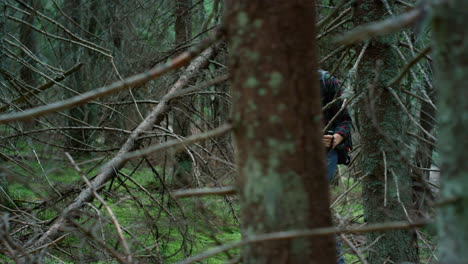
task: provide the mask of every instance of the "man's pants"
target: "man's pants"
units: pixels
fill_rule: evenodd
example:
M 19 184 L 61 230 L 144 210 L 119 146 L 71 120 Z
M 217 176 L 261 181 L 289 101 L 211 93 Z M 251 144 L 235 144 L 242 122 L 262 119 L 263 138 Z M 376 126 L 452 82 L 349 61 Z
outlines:
M 337 168 L 338 158 L 338 154 L 336 150 L 332 150 L 327 153 L 327 163 L 328 177 L 327 177 L 329 184 L 333 179 L 333 177 L 335 172 Z
M 336 150 L 332 150 L 327 153 L 327 166 L 328 174 L 327 178 L 329 183 L 333 180 L 333 177 L 337 168 L 338 159 L 338 155 Z M 342 254 L 341 247 L 342 249 L 341 242 L 340 242 L 337 237 L 337 253 L 339 257 L 337 261 L 338 264 L 345 264 L 344 257 Z

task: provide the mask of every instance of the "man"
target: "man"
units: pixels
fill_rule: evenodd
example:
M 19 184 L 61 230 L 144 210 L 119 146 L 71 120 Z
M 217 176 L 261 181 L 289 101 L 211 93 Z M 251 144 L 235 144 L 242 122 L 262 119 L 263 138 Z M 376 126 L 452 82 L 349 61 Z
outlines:
M 319 69 L 321 92 L 321 97 L 322 107 L 326 107 L 323 111 L 323 118 L 324 126 L 327 128 L 326 133 L 323 137 L 323 144 L 328 151 L 327 156 L 328 182 L 332 180 L 338 164 L 349 164 L 350 159 L 348 153 L 352 148 L 351 137 L 351 128 L 352 122 L 349 114 L 346 108 L 342 110 L 343 101 L 340 97 L 342 93 L 338 80 L 327 72 Z
M 344 101 L 340 97 L 342 93 L 338 80 L 327 72 L 319 69 L 321 92 L 321 99 L 322 107 L 324 107 L 323 116 L 324 125 L 326 129 L 326 133 L 323 137 L 323 143 L 327 151 L 327 156 L 328 182 L 332 181 L 335 172 L 338 164 L 349 164 L 350 160 L 348 153 L 352 147 L 351 136 L 351 128 L 352 122 L 349 114 L 346 108 L 342 109 Z M 337 240 L 338 264 L 345 264 L 345 261 L 341 251 L 341 242 Z

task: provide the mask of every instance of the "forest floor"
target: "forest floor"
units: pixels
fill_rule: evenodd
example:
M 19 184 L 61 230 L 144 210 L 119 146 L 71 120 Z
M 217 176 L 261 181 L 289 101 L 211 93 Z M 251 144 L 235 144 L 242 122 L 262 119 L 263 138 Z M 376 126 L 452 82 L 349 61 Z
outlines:
M 142 263 L 154 263 L 156 259 L 165 263 L 175 263 L 189 256 L 223 244 L 240 240 L 241 236 L 238 222 L 234 216 L 238 213 L 238 204 L 235 197 L 197 197 L 172 200 L 162 179 L 166 173 L 160 167 L 154 171 L 148 168 L 141 168 L 134 171 L 124 169 L 122 175 L 131 176 L 132 180 L 123 176 L 114 181 L 101 193 L 122 226 L 131 249 Z M 66 189 L 76 191 L 82 183 L 79 174 L 64 163 L 45 167 L 37 164 L 28 166 L 37 175 L 24 181 L 10 182 L 10 194 L 19 208 L 28 210 L 51 197 L 51 193 Z M 364 223 L 360 184 L 354 178 L 340 177 L 337 184 L 331 185 L 332 212 L 336 225 L 359 225 Z M 77 233 L 64 239 L 61 243 L 62 251 L 55 251 L 55 256 L 67 263 L 79 262 L 84 263 L 115 263 L 107 261 L 110 256 L 102 249 L 97 251 L 91 237 Z M 97 210 L 103 206 L 98 202 L 94 202 L 80 212 L 84 215 L 77 220 L 85 230 L 89 230 L 97 237 L 121 250 L 115 228 L 104 210 Z M 361 263 L 357 254 L 349 244 L 361 251 L 365 246 L 365 235 L 346 235 L 347 242 L 343 242 L 343 252 L 347 263 Z M 36 217 L 45 221 L 51 220 L 66 203 L 67 199 L 57 203 L 55 209 L 51 207 L 37 210 Z M 214 264 L 223 263 L 239 254 L 239 249 L 235 249 L 205 260 L 204 264 Z M 82 169 L 91 177 L 96 174 L 97 168 Z M 25 171 L 18 171 L 18 175 L 23 175 Z M 49 263 L 58 263 L 51 259 Z M 71 194 L 68 201 L 75 196 Z M 25 234 L 19 231 L 17 235 Z M 62 252 L 71 252 L 68 255 Z

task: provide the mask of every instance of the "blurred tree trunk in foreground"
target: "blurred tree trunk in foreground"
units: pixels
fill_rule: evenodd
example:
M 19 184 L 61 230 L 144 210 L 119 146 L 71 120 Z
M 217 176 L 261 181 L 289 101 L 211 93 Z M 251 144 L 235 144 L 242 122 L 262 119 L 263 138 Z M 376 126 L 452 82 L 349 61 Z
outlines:
M 468 129 L 468 94 L 466 86 L 468 73 L 468 30 L 467 26 L 468 20 L 468 2 L 464 0 L 457 0 L 453 1 L 440 1 L 434 10 L 435 15 L 433 23 L 434 27 L 433 43 L 436 68 L 436 82 L 439 94 L 438 119 L 440 129 L 439 140 L 441 163 L 442 186 L 441 193 L 441 205 L 438 212 L 439 216 L 438 220 L 440 240 L 439 244 L 441 256 L 440 263 L 447 264 L 459 264 L 466 263 L 468 258 L 468 211 L 465 207 L 468 203 L 468 165 L 467 159 L 468 141 L 465 134 Z
M 236 10 L 227 15 L 229 40 L 231 48 L 231 70 L 233 82 L 234 134 L 237 150 L 238 180 L 240 191 L 243 222 L 242 231 L 244 237 L 254 237 L 259 234 L 277 231 L 330 226 L 331 220 L 324 158 L 325 154 L 321 141 L 321 112 L 317 71 L 315 62 L 316 57 L 314 21 L 315 5 L 314 1 L 267 1 L 233 0 L 228 2 L 227 10 Z M 267 264 L 280 263 L 335 263 L 335 245 L 333 235 L 326 236 L 265 242 L 246 246 L 243 253 L 243 263 Z

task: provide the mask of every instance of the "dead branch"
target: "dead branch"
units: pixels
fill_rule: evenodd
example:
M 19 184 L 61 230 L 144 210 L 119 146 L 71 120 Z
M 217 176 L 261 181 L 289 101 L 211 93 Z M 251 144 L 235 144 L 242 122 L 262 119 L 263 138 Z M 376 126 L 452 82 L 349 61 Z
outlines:
M 359 94 L 354 94 L 350 99 L 345 101 L 338 112 L 335 115 L 327 124 L 322 131 L 323 134 L 325 134 L 325 133 L 333 123 L 346 108 L 348 104 L 352 102 Z
M 345 5 L 347 1 L 343 0 L 336 6 L 336 7 L 332 13 L 331 13 L 325 18 L 321 21 L 317 23 L 316 28 L 319 29 L 326 23 L 334 16 L 338 13 L 341 8 Z
M 392 88 L 389 87 L 387 88 L 392 95 L 398 103 L 400 106 L 405 112 L 412 122 L 419 128 L 420 128 L 423 133 L 427 136 L 434 141 L 436 141 L 436 138 L 422 127 L 420 123 L 414 118 L 404 104 L 396 93 Z
M 222 135 L 228 132 L 232 129 L 232 124 L 226 124 L 218 128 L 207 132 L 194 135 L 188 137 L 183 140 L 172 140 L 167 142 L 163 144 L 157 144 L 141 150 L 127 153 L 121 157 L 121 160 L 125 161 L 145 156 L 151 153 L 162 150 L 174 147 L 183 147 L 187 145 L 192 144 L 216 136 Z
M 15 105 L 26 102 L 27 99 L 32 96 L 44 91 L 53 86 L 56 82 L 60 82 L 68 76 L 75 72 L 81 68 L 83 64 L 79 63 L 64 73 L 63 74 L 63 75 L 56 78 L 51 81 L 50 81 L 35 88 L 34 90 L 26 92 L 24 95 L 12 100 L 11 104 L 15 104 Z M 5 112 L 8 108 L 8 106 L 4 106 L 0 108 L 0 112 Z
M 347 49 L 347 47 L 342 45 L 343 46 L 340 46 L 334 50 L 326 56 L 319 61 L 319 65 L 322 64 L 329 59 L 337 54 L 341 52 L 345 49 Z
M 410 50 L 412 49 L 417 53 L 421 53 L 421 51 L 420 50 L 409 45 L 401 41 L 399 41 L 398 44 L 398 46 L 400 46 Z M 428 61 L 432 63 L 433 61 L 431 57 L 427 54 L 426 53 L 425 57 Z
M 159 64 L 147 71 L 127 78 L 122 81 L 117 81 L 111 84 L 73 97 L 66 100 L 60 101 L 46 105 L 30 109 L 22 112 L 2 115 L 0 115 L 0 124 L 9 123 L 15 121 L 30 119 L 37 116 L 44 115 L 48 113 L 68 109 L 83 104 L 90 101 L 122 90 L 139 87 L 149 81 L 159 77 L 170 71 L 181 67 L 187 64 L 213 43 L 220 38 L 222 34 L 222 30 L 216 30 L 214 34 L 208 38 L 204 40 L 198 45 L 174 58 L 174 59 L 167 63 Z M 163 103 L 165 106 L 166 102 Z
M 86 40 L 81 38 L 74 34 L 64 26 L 55 20 L 54 20 L 43 14 L 29 5 L 23 1 L 19 0 L 14 0 L 19 3 L 23 6 L 25 7 L 36 15 L 43 18 L 61 29 L 68 35 L 72 38 L 79 42 L 85 43 L 84 44 L 99 50 L 108 54 L 111 54 L 112 50 L 106 49 Z M 9 7 L 22 12 L 26 12 L 22 10 L 10 5 L 8 5 Z
M 337 39 L 336 42 L 345 45 L 349 45 L 360 41 L 367 40 L 374 37 L 384 35 L 398 31 L 405 27 L 409 26 L 417 22 L 422 17 L 424 13 L 424 9 L 420 7 L 409 11 L 397 17 L 393 17 L 380 22 L 371 23 L 357 28 L 345 34 Z
M 362 264 L 368 264 L 368 263 L 365 257 L 363 256 L 361 251 L 343 234 L 340 234 L 340 236 L 342 239 L 351 249 L 358 257 Z
M 205 188 L 189 189 L 176 191 L 171 194 L 176 198 L 183 198 L 196 196 L 217 195 L 231 195 L 236 194 L 236 188 L 233 186 L 224 186 L 226 187 L 212 188 Z
M 143 132 L 151 130 L 154 124 L 159 123 L 162 119 L 164 113 L 170 111 L 169 98 L 178 91 L 186 87 L 199 71 L 202 68 L 208 65 L 208 59 L 215 54 L 215 48 L 208 48 L 188 66 L 184 73 L 165 96 L 161 99 L 160 103 L 156 106 L 139 126 L 132 133 L 116 155 L 107 163 L 101 168 L 101 172 L 95 177 L 91 183 L 92 188 L 88 187 L 83 190 L 73 202 L 64 209 L 59 217 L 54 222 L 48 230 L 34 243 L 35 247 L 43 245 L 54 238 L 61 233 L 61 228 L 67 224 L 67 216 L 70 212 L 79 208 L 86 202 L 92 201 L 93 197 L 92 189 L 99 190 L 111 179 L 115 176 L 118 171 L 125 165 L 126 161 L 123 157 L 135 148 L 137 139 Z M 114 85 L 98 89 L 101 93 L 100 95 L 112 92 L 118 87 L 128 87 L 129 83 L 137 84 L 141 84 L 152 79 L 177 66 L 180 67 L 194 56 L 194 51 L 187 52 L 174 59 L 170 66 L 158 66 L 145 73 L 134 76 L 130 78 L 132 81 L 114 83 Z M 96 94 L 88 97 L 95 98 Z
M 98 194 L 96 190 L 91 184 L 87 177 L 81 170 L 74 160 L 71 155 L 67 152 L 65 154 L 74 167 L 77 172 L 78 172 L 85 183 L 86 183 L 87 187 L 91 189 L 93 195 L 104 207 L 108 213 L 116 229 L 118 237 L 127 255 L 127 259 L 130 264 L 132 261 L 132 256 L 127 242 L 124 236 L 123 235 L 121 227 L 115 215 L 110 207 L 104 199 Z
M 328 35 L 330 33 L 334 31 L 341 26 L 347 23 L 352 21 L 351 18 L 346 18 L 348 19 L 345 19 L 339 23 L 335 25 L 328 30 L 317 36 L 316 39 L 319 40 L 324 37 Z
M 393 79 L 393 80 L 387 85 L 391 87 L 400 82 L 402 78 L 406 75 L 409 69 L 414 65 L 427 54 L 432 50 L 431 46 L 428 46 L 422 51 L 414 58 L 408 63 L 405 66 L 405 67 L 398 76 Z

